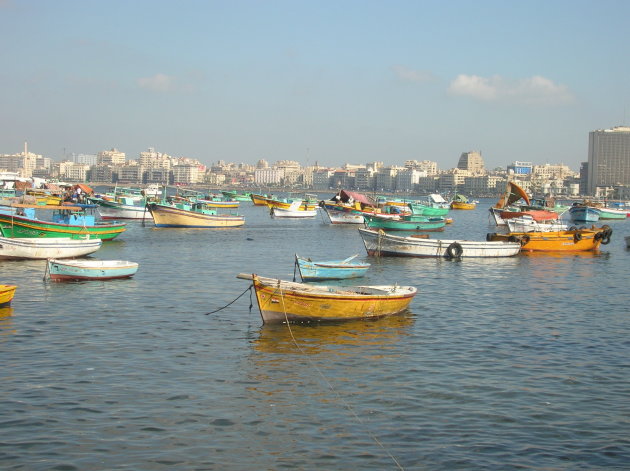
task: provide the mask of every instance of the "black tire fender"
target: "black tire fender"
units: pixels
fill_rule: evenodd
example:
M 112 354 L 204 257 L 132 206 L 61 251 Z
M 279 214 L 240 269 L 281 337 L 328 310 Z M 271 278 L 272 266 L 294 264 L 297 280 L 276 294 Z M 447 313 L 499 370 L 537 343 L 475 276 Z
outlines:
M 446 256 L 449 258 L 459 258 L 462 256 L 463 250 L 462 245 L 457 242 L 453 242 L 447 247 L 446 252 Z

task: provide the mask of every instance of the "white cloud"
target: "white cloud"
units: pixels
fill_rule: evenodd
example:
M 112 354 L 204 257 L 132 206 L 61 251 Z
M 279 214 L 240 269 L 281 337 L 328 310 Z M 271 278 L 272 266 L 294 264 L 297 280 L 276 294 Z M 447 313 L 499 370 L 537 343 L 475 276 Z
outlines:
M 429 81 L 433 79 L 433 74 L 427 71 L 423 71 L 413 70 L 403 66 L 394 66 L 393 68 L 394 72 L 398 78 L 404 81 L 415 82 L 425 82 Z
M 140 78 L 137 81 L 138 85 L 142 88 L 158 92 L 164 92 L 173 91 L 175 87 L 175 80 L 173 77 L 160 73 L 158 73 L 152 77 Z
M 448 90 L 450 94 L 470 97 L 478 100 L 527 104 L 553 105 L 573 103 L 574 97 L 566 86 L 556 84 L 551 80 L 541 76 L 537 76 L 521 79 L 509 79 L 496 75 L 488 78 L 475 75 L 469 75 L 461 74 L 452 81 Z

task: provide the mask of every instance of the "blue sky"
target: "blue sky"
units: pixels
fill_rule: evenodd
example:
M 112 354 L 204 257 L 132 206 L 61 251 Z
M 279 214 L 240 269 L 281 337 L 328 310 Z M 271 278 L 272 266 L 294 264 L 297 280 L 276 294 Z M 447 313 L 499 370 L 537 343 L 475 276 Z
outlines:
M 0 153 L 20 152 L 26 140 L 30 151 L 60 160 L 65 153 L 92 153 L 116 147 L 132 159 L 149 146 L 171 155 L 196 158 L 207 164 L 218 161 L 253 163 L 262 158 L 272 162 L 284 159 L 320 165 L 382 161 L 386 164 L 401 164 L 408 159 L 437 161 L 441 169 L 455 167 L 461 152 L 480 150 L 488 167 L 504 166 L 517 159 L 542 163 L 564 163 L 576 170 L 587 159 L 589 131 L 630 123 L 629 2 L 624 0 L 466 1 L 420 1 L 320 0 L 314 1 L 0 0 L 0 28 L 2 35 L 0 82 Z

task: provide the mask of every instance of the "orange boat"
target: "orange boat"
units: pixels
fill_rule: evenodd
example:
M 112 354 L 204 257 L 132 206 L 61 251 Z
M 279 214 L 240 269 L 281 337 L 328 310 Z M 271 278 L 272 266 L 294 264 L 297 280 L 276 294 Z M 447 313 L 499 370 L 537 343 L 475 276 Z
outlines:
M 570 252 L 591 251 L 598 250 L 601 244 L 609 244 L 612 233 L 612 229 L 606 225 L 599 228 L 593 227 L 589 229 L 578 229 L 561 231 L 543 232 L 515 232 L 504 234 L 500 234 L 492 233 L 487 235 L 487 240 L 492 241 L 519 241 L 522 247 L 521 252 Z

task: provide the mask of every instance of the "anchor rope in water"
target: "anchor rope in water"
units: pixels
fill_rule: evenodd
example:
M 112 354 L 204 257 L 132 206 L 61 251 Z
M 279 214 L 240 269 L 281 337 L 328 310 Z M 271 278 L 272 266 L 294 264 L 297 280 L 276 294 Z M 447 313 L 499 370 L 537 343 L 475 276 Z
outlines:
M 210 312 L 209 312 L 204 315 L 209 315 L 220 311 L 228 307 L 236 301 L 241 297 L 248 291 L 250 291 L 250 304 L 249 308 L 251 312 L 253 305 L 251 294 L 252 286 L 251 284 L 246 290 L 229 303 L 226 305 L 220 308 Z
M 364 425 L 364 423 L 348 402 L 343 398 L 321 371 L 311 360 L 301 347 L 293 334 L 288 317 L 284 300 L 284 294 L 281 285 L 279 281 L 277 290 L 280 294 L 282 301 L 283 310 L 287 327 L 293 342 L 302 355 L 306 358 L 309 363 L 316 371 L 329 388 L 349 411 L 356 420 L 362 425 Z M 366 430 L 366 432 L 374 441 L 393 461 L 399 469 L 404 471 L 403 467 L 375 435 Z

